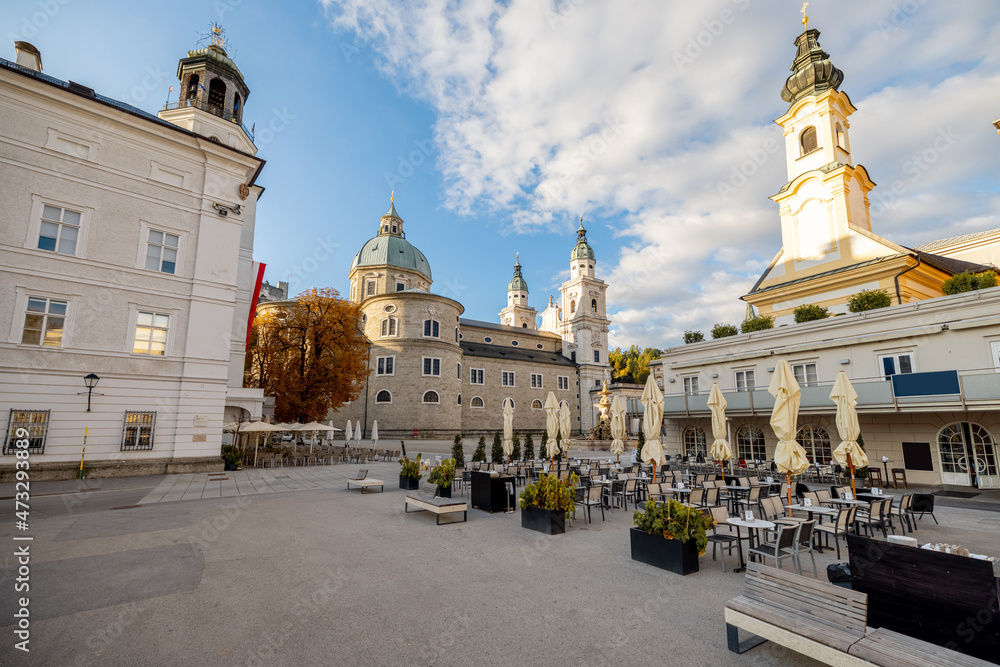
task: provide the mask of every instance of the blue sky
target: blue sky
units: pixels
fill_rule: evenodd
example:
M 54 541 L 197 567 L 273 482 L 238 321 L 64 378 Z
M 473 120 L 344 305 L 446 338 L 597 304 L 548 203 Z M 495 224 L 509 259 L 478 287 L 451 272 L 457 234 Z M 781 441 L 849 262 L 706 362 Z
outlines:
M 278 4 L 261 0 L 153 3 L 68 0 L 6 1 L 0 18 L 1 56 L 12 59 L 14 39 L 29 40 L 41 50 L 45 71 L 154 112 L 164 103 L 181 59 L 215 20 L 223 24 L 250 89 L 244 122 L 256 125 L 259 153 L 268 163 L 259 181 L 267 188 L 258 208 L 255 258 L 268 264 L 269 281 L 291 279 L 293 292 L 321 285 L 346 291 L 349 260 L 376 228 L 393 188 L 409 239 L 430 258 L 435 291 L 463 302 L 466 317 L 497 321 L 517 251 L 538 310 L 566 277 L 577 217 L 582 213 L 598 258 L 598 275 L 608 281 L 612 345 L 676 346 L 684 330 L 741 320 L 745 307 L 739 298 L 781 247 L 776 205 L 768 199 L 786 181 L 783 151 L 767 152 L 782 135 L 772 120 L 788 109 L 778 96 L 794 54 L 802 3 L 787 1 L 522 0 L 482 1 L 329 0 Z M 1000 6 L 987 0 L 952 3 L 909 0 L 873 3 L 812 2 L 808 12 L 858 111 L 852 118 L 851 148 L 879 186 L 873 194 L 872 230 L 905 246 L 1000 226 L 1000 140 L 990 122 L 1000 117 Z M 954 138 L 927 168 L 913 169 L 913 161 L 943 132 Z M 877 197 L 898 180 L 903 193 L 891 202 Z M 325 261 L 316 261 L 316 247 L 337 248 Z

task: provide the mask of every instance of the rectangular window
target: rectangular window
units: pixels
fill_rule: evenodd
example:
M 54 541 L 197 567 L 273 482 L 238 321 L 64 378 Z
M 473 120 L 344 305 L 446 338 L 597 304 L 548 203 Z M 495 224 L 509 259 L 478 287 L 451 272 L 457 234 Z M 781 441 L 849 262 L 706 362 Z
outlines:
M 813 363 L 807 363 L 792 365 L 793 375 L 800 386 L 808 386 L 816 384 L 818 380 L 817 364 Z
M 752 391 L 755 387 L 754 370 L 741 370 L 735 372 L 736 387 L 737 391 Z
M 125 414 L 122 437 L 121 451 L 153 450 L 153 436 L 156 412 L 145 412 L 127 411 Z
M 2 454 L 9 455 L 24 449 L 15 446 L 17 440 L 28 440 L 27 451 L 32 454 L 42 454 L 44 451 L 50 414 L 50 410 L 33 410 L 11 409 L 9 413 L 8 426 Z M 19 429 L 22 429 L 28 433 L 19 433 Z
M 439 322 L 432 320 L 424 320 L 424 336 L 438 338 L 439 336 Z
M 915 369 L 914 357 L 912 353 L 898 353 L 900 354 L 883 355 L 879 356 L 879 363 L 881 367 L 883 376 L 886 379 L 895 374 L 906 374 L 913 373 Z
M 542 374 L 531 374 L 531 388 L 542 388 Z
M 696 376 L 683 377 L 683 383 L 684 393 L 690 395 L 696 395 L 699 391 L 699 378 Z
M 575 363 L 576 361 L 576 351 L 571 351 L 571 361 Z
M 404 291 L 406 288 L 404 283 L 396 283 L 396 291 L 399 292 Z
M 471 369 L 470 374 L 470 384 L 484 384 L 484 369 Z
M 133 353 L 163 356 L 165 352 L 169 320 L 169 315 L 139 311 L 136 326 Z
M 511 387 L 515 386 L 515 372 L 502 371 L 502 386 L 507 387 Z
M 600 360 L 600 353 L 598 350 L 594 350 L 594 362 L 599 364 Z
M 145 264 L 145 269 L 171 274 L 175 273 L 179 240 L 177 235 L 150 229 Z
M 436 358 L 431 358 L 423 357 L 423 375 L 428 376 L 440 376 L 440 359 Z
M 21 343 L 25 344 L 52 347 L 61 347 L 67 310 L 67 301 L 29 296 L 26 311 Z
M 79 212 L 44 204 L 42 213 L 37 248 L 69 255 L 75 255 L 77 242 L 80 230 L 81 216 Z
M 461 363 L 457 364 L 457 379 L 461 379 L 462 372 Z
M 376 280 L 370 280 L 366 282 L 366 296 L 372 296 L 376 294 Z
M 394 356 L 390 356 L 386 357 L 377 357 L 377 375 L 394 375 Z
M 393 317 L 389 317 L 381 322 L 381 337 L 396 337 L 398 334 L 398 324 L 397 319 Z
M 569 388 L 568 376 L 558 376 L 558 389 L 563 390 L 568 390 Z

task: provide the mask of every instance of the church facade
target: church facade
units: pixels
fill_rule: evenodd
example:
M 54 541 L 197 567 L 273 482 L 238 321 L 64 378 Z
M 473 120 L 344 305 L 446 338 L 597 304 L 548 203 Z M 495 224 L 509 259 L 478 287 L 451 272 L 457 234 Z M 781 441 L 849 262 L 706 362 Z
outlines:
M 327 416 L 336 425 L 346 421 L 361 422 L 366 438 L 377 420 L 380 437 L 448 437 L 460 433 L 484 433 L 502 429 L 502 402 L 511 398 L 515 407 L 515 428 L 522 431 L 541 431 L 545 425 L 543 405 L 549 391 L 570 405 L 575 434 L 590 433 L 596 422 L 591 394 L 609 372 L 606 303 L 607 284 L 595 274 L 596 258 L 581 220 L 570 258 L 571 278 L 561 285 L 558 303 L 551 298 L 541 316 L 529 304 L 529 289 L 518 257 L 507 290 L 507 300 L 497 323 L 463 318 L 464 308 L 460 302 L 431 292 L 433 277 L 428 258 L 405 238 L 404 222 L 393 204 L 379 220 L 377 232 L 356 254 L 349 269 L 349 300 L 361 305 L 363 330 L 370 343 L 370 376 L 361 397 Z

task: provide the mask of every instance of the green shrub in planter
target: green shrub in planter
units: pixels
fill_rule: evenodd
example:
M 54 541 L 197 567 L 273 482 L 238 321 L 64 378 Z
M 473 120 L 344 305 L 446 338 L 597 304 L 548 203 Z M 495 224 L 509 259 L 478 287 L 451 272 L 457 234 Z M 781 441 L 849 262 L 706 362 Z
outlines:
M 457 467 L 464 467 L 464 454 L 463 439 L 461 433 L 455 436 L 452 452 L 452 455 Z
M 534 445 L 531 433 L 527 434 L 524 446 L 524 460 L 529 461 L 533 460 L 535 457 Z
M 221 449 L 221 456 L 224 462 L 225 463 L 231 465 L 239 465 L 242 459 L 241 454 L 231 445 L 223 445 Z
M 801 323 L 828 318 L 830 313 L 827 308 L 810 304 L 797 307 L 793 310 L 795 323 Z
M 441 488 L 445 488 L 450 487 L 455 478 L 456 461 L 452 458 L 442 460 L 442 463 L 434 467 L 431 471 L 428 478 L 429 482 L 436 485 Z
M 882 289 L 864 290 L 852 296 L 848 301 L 848 308 L 850 312 L 854 313 L 883 308 L 891 306 L 891 299 L 888 293 Z
M 741 333 L 747 333 L 765 330 L 773 328 L 774 321 L 772 316 L 762 315 L 758 315 L 743 322 L 741 326 Z
M 739 332 L 736 326 L 728 324 L 718 323 L 713 328 L 711 332 L 712 338 L 716 339 L 738 335 Z
M 704 555 L 707 544 L 707 530 L 715 525 L 714 519 L 701 513 L 698 509 L 692 508 L 673 500 L 662 503 L 647 501 L 645 511 L 634 511 L 633 522 L 638 529 L 651 534 L 661 534 L 667 539 L 676 539 L 682 542 L 694 541 L 699 555 Z
M 474 452 L 472 460 L 476 462 L 486 462 L 485 445 L 485 436 L 481 435 L 478 442 L 476 450 Z
M 569 479 L 557 479 L 554 475 L 548 474 L 541 475 L 538 481 L 525 486 L 520 496 L 520 508 L 535 507 L 550 510 L 572 511 L 575 506 L 575 490 L 579 483 L 579 478 L 574 472 Z
M 400 476 L 407 477 L 419 481 L 422 477 L 420 460 L 421 462 L 421 453 L 418 453 L 415 460 L 411 460 L 405 457 L 400 461 L 401 468 L 400 471 Z

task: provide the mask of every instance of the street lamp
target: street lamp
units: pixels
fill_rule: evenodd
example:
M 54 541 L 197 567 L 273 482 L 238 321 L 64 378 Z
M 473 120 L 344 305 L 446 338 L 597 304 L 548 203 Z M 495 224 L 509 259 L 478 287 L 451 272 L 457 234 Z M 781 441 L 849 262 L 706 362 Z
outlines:
M 87 412 L 91 412 L 91 397 L 93 392 L 93 388 L 97 385 L 100 379 L 95 373 L 90 373 L 84 377 L 84 383 L 88 390 L 88 403 Z

